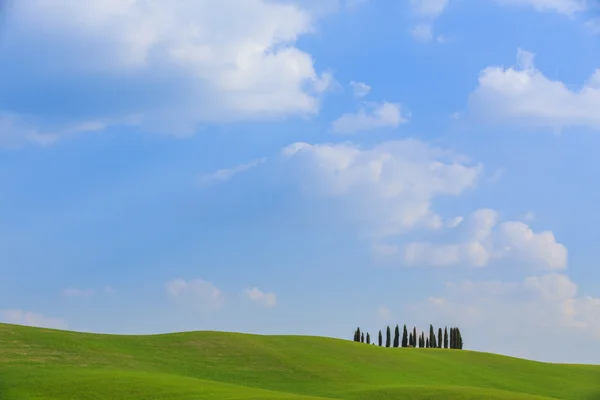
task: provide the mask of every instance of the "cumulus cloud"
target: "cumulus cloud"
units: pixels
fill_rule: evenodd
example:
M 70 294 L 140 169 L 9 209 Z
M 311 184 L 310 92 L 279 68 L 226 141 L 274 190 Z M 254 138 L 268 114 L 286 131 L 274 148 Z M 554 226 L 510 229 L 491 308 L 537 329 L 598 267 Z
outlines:
M 0 319 L 4 322 L 12 324 L 31 326 L 65 330 L 69 327 L 66 322 L 57 318 L 48 317 L 42 314 L 33 312 L 14 309 L 10 310 L 4 310 L 0 311 Z
M 571 127 L 586 127 L 598 130 L 600 126 L 600 70 L 596 70 L 579 89 L 571 89 L 563 82 L 550 79 L 535 67 L 533 53 L 519 49 L 517 56 L 517 67 L 504 68 L 499 66 L 486 68 L 480 73 L 478 86 L 469 98 L 470 109 L 477 115 L 494 123 L 508 122 L 526 126 L 552 129 L 556 131 Z
M 370 86 L 362 82 L 350 81 L 350 85 L 353 90 L 354 96 L 357 97 L 363 97 L 367 95 L 370 92 L 371 88 Z
M 311 55 L 298 49 L 294 42 L 301 36 L 313 32 L 313 15 L 294 4 L 260 0 L 236 1 L 188 0 L 169 2 L 158 0 L 139 0 L 117 1 L 32 0 L 24 2 L 15 2 L 11 16 L 11 34 L 7 49 L 17 64 L 26 61 L 31 68 L 7 68 L 4 82 L 8 87 L 11 79 L 19 81 L 21 90 L 42 90 L 62 81 L 66 84 L 76 78 L 79 89 L 56 92 L 56 101 L 76 105 L 71 113 L 94 114 L 93 119 L 111 118 L 134 114 L 145 127 L 158 126 L 168 133 L 193 131 L 197 123 L 292 115 L 304 115 L 318 113 L 321 95 L 329 86 L 331 75 L 315 71 Z M 73 123 L 70 116 L 53 116 L 52 120 L 64 119 L 65 126 Z M 99 102 L 89 96 L 90 91 L 103 99 Z M 52 51 L 39 51 L 39 43 Z M 39 124 L 44 126 L 48 121 L 40 117 Z
M 187 281 L 183 279 L 173 279 L 166 283 L 166 292 L 170 297 L 181 305 L 205 311 L 212 311 L 221 307 L 224 303 L 225 298 L 222 291 L 210 282 L 201 279 L 191 280 Z
M 408 119 L 402 115 L 402 106 L 397 103 L 381 102 L 383 103 L 367 103 L 355 113 L 346 113 L 341 116 L 332 123 L 332 128 L 333 132 L 343 134 L 351 134 L 363 131 L 384 128 L 397 128 L 400 124 L 408 122 Z
M 440 229 L 444 223 L 441 217 L 431 210 L 432 199 L 441 196 L 456 196 L 475 186 L 482 170 L 482 165 L 474 165 L 465 157 L 443 149 L 433 147 L 422 141 L 408 139 L 381 143 L 370 148 L 363 148 L 349 143 L 323 144 L 295 143 L 282 150 L 283 156 L 293 170 L 292 178 L 301 182 L 302 188 L 308 196 L 335 200 L 336 210 L 343 213 L 348 220 L 354 221 L 371 234 L 379 238 L 404 233 L 415 228 L 430 229 Z
M 589 351 L 581 352 L 579 346 L 586 342 L 591 344 L 600 339 L 600 299 L 579 294 L 577 285 L 570 280 L 568 276 L 556 272 L 543 275 L 529 277 L 521 281 L 467 281 L 447 283 L 444 293 L 439 296 L 430 298 L 412 309 L 417 313 L 427 313 L 427 318 L 437 320 L 441 324 L 455 324 L 460 326 L 467 339 L 468 348 L 494 352 L 549 361 L 564 361 L 577 357 L 584 363 L 586 354 L 591 360 L 599 354 L 590 355 Z M 550 359 L 547 350 L 548 345 L 556 350 L 552 352 L 556 358 Z M 563 338 L 572 338 L 574 342 Z
M 508 221 L 498 224 L 499 215 L 496 211 L 488 209 L 481 209 L 472 214 L 466 224 L 464 233 L 465 239 L 458 243 L 448 243 L 412 242 L 405 246 L 403 257 L 405 262 L 409 265 L 419 265 L 442 266 L 464 265 L 480 267 L 488 265 L 492 261 L 506 260 L 523 265 L 552 270 L 566 269 L 568 252 L 566 247 L 558 242 L 551 231 L 546 231 L 535 233 L 527 224 L 517 221 Z
M 262 306 L 271 308 L 277 306 L 277 299 L 276 294 L 271 292 L 267 293 L 262 291 L 256 287 L 252 287 L 246 289 L 244 293 L 246 297 L 252 301 L 262 305 Z
M 411 0 L 410 3 L 413 13 L 422 21 L 412 29 L 411 34 L 416 40 L 423 42 L 431 41 L 434 37 L 433 26 L 434 21 L 442 14 L 449 4 L 449 0 Z M 443 35 L 439 35 L 436 40 L 441 43 L 446 40 Z
M 201 175 L 199 179 L 199 185 L 207 185 L 227 181 L 237 174 L 245 172 L 249 170 L 265 163 L 267 158 L 262 158 L 256 160 L 227 169 L 223 169 L 210 173 Z

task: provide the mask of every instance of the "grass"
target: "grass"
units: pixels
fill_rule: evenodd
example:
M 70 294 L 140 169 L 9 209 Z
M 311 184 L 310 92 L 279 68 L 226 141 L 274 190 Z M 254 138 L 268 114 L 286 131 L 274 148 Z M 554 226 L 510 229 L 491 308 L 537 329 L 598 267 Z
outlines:
M 336 339 L 298 336 L 265 336 L 215 332 L 195 332 L 142 336 L 100 335 L 0 324 L 0 399 L 37 400 L 150 400 L 251 399 L 312 400 L 325 399 L 386 400 L 390 399 L 425 400 L 466 400 L 475 399 L 534 400 L 553 399 L 600 400 L 600 366 L 550 364 L 464 350 L 383 348 Z

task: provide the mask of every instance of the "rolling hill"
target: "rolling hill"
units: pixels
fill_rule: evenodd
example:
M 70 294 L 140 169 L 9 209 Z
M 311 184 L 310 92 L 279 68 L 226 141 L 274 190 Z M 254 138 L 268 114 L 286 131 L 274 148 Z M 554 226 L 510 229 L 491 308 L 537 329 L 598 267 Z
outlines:
M 600 366 L 548 364 L 491 354 L 460 350 L 385 348 L 331 338 L 296 336 L 265 336 L 217 332 L 191 332 L 159 335 L 131 336 L 91 334 L 0 324 L 0 399 L 37 400 L 139 400 L 262 399 L 301 400 L 334 399 L 377 400 L 392 399 L 436 400 L 443 399 L 461 400 L 474 399 L 534 400 L 553 399 L 600 400 Z

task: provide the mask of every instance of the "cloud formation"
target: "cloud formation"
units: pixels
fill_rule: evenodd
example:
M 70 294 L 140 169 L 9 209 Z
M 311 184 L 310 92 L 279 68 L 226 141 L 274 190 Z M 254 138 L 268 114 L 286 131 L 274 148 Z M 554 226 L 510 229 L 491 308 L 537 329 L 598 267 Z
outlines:
M 385 142 L 366 149 L 350 143 L 324 144 L 295 143 L 283 149 L 282 153 L 296 174 L 293 179 L 297 179 L 305 193 L 310 196 L 335 200 L 337 210 L 345 210 L 345 217 L 356 222 L 366 231 L 375 237 L 384 237 L 403 233 L 417 228 L 428 229 L 440 229 L 444 224 L 442 218 L 431 210 L 432 199 L 443 196 L 456 196 L 475 186 L 481 174 L 482 166 L 472 163 L 465 157 L 443 149 L 437 148 L 418 140 L 409 139 Z
M 363 97 L 367 95 L 370 91 L 371 87 L 365 83 L 361 82 L 352 81 L 351 80 L 350 85 L 353 90 L 353 93 L 355 97 Z
M 495 261 L 506 260 L 526 266 L 552 270 L 566 269 L 568 252 L 565 246 L 557 242 L 552 232 L 548 231 L 534 233 L 527 224 L 517 221 L 509 221 L 498 223 L 499 216 L 496 211 L 488 209 L 481 209 L 474 212 L 463 225 L 465 229 L 464 240 L 458 243 L 450 243 L 435 244 L 428 242 L 412 242 L 405 246 L 403 256 L 404 262 L 409 265 L 446 266 L 463 265 L 481 267 Z
M 384 128 L 397 128 L 400 124 L 408 122 L 407 117 L 402 115 L 402 105 L 397 103 L 384 102 L 380 103 L 366 103 L 355 113 L 348 113 L 344 114 L 332 122 L 332 128 L 333 132 L 341 134 L 354 134 L 362 131 L 366 131 Z
M 576 347 L 600 339 L 600 299 L 579 294 L 577 285 L 564 274 L 551 273 L 528 277 L 521 281 L 512 281 L 506 282 L 495 280 L 474 281 L 470 280 L 447 283 L 444 293 L 437 297 L 433 297 L 411 309 L 416 313 L 427 310 L 427 315 L 442 324 L 456 324 L 469 333 L 470 348 L 505 354 L 551 361 L 562 361 L 572 358 Z M 560 340 L 560 347 L 550 357 L 547 351 L 548 346 L 556 347 L 556 340 Z M 572 338 L 575 342 L 563 339 L 566 337 Z
M 534 54 L 520 49 L 517 54 L 517 67 L 504 68 L 497 66 L 485 68 L 480 74 L 478 87 L 469 97 L 470 110 L 478 116 L 493 123 L 512 123 L 533 128 L 548 128 L 558 131 L 572 127 L 587 127 L 598 131 L 600 127 L 600 69 L 596 70 L 579 89 L 570 88 L 563 82 L 549 79 L 534 66 Z
M 225 297 L 222 291 L 210 282 L 201 279 L 191 280 L 187 281 L 183 279 L 173 279 L 166 283 L 166 291 L 169 297 L 182 306 L 200 310 L 200 311 L 209 312 L 219 308 L 224 304 Z
M 227 169 L 223 169 L 210 173 L 206 174 L 202 174 L 199 179 L 199 185 L 206 185 L 228 181 L 236 175 L 245 172 L 249 170 L 265 163 L 267 158 L 262 158 L 256 160 Z
M 271 308 L 277 306 L 277 298 L 276 294 L 271 292 L 267 293 L 262 291 L 256 287 L 247 288 L 244 292 L 245 296 L 252 301 L 265 307 Z
M 0 310 L 0 319 L 4 322 L 12 324 L 31 326 L 64 330 L 68 329 L 68 324 L 63 320 L 56 318 L 48 317 L 42 314 L 29 311 L 26 311 L 15 309 L 9 310 Z
M 119 120 L 134 116 L 144 128 L 177 134 L 191 134 L 198 123 L 312 114 L 319 112 L 321 94 L 326 90 L 331 80 L 331 75 L 315 72 L 311 55 L 295 48 L 295 41 L 301 36 L 313 32 L 313 15 L 294 4 L 259 0 L 237 1 L 187 0 L 168 2 L 157 0 L 102 1 L 32 0 L 25 2 L 16 2 L 11 17 L 11 33 L 7 48 L 12 60 L 19 65 L 26 61 L 31 68 L 8 67 L 1 86 L 10 86 L 11 81 L 21 82 L 20 87 L 28 90 L 50 88 L 58 82 L 65 82 L 63 90 L 50 93 L 58 103 L 73 104 L 70 115 L 37 115 L 36 126 L 28 130 L 45 131 L 50 122 L 62 121 L 59 131 L 87 120 Z M 143 99 L 131 95 L 132 91 L 143 94 Z M 46 49 L 53 48 L 52 52 L 40 50 L 39 43 Z M 74 81 L 78 90 L 68 89 Z M 96 98 L 88 97 L 92 91 Z

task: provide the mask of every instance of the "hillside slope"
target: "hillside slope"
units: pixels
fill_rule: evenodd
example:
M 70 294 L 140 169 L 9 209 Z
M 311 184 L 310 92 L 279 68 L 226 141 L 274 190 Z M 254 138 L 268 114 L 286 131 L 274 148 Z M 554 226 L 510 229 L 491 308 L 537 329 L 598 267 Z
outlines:
M 169 400 L 226 399 L 282 399 L 299 400 L 334 399 L 378 400 L 389 399 L 553 399 L 600 400 L 600 366 L 548 364 L 477 352 L 436 349 L 403 349 L 385 348 L 336 339 L 294 336 L 264 336 L 215 332 L 197 332 L 144 336 L 97 335 L 0 324 L 0 399 L 47 400 L 88 399 L 92 400 L 141 399 Z

